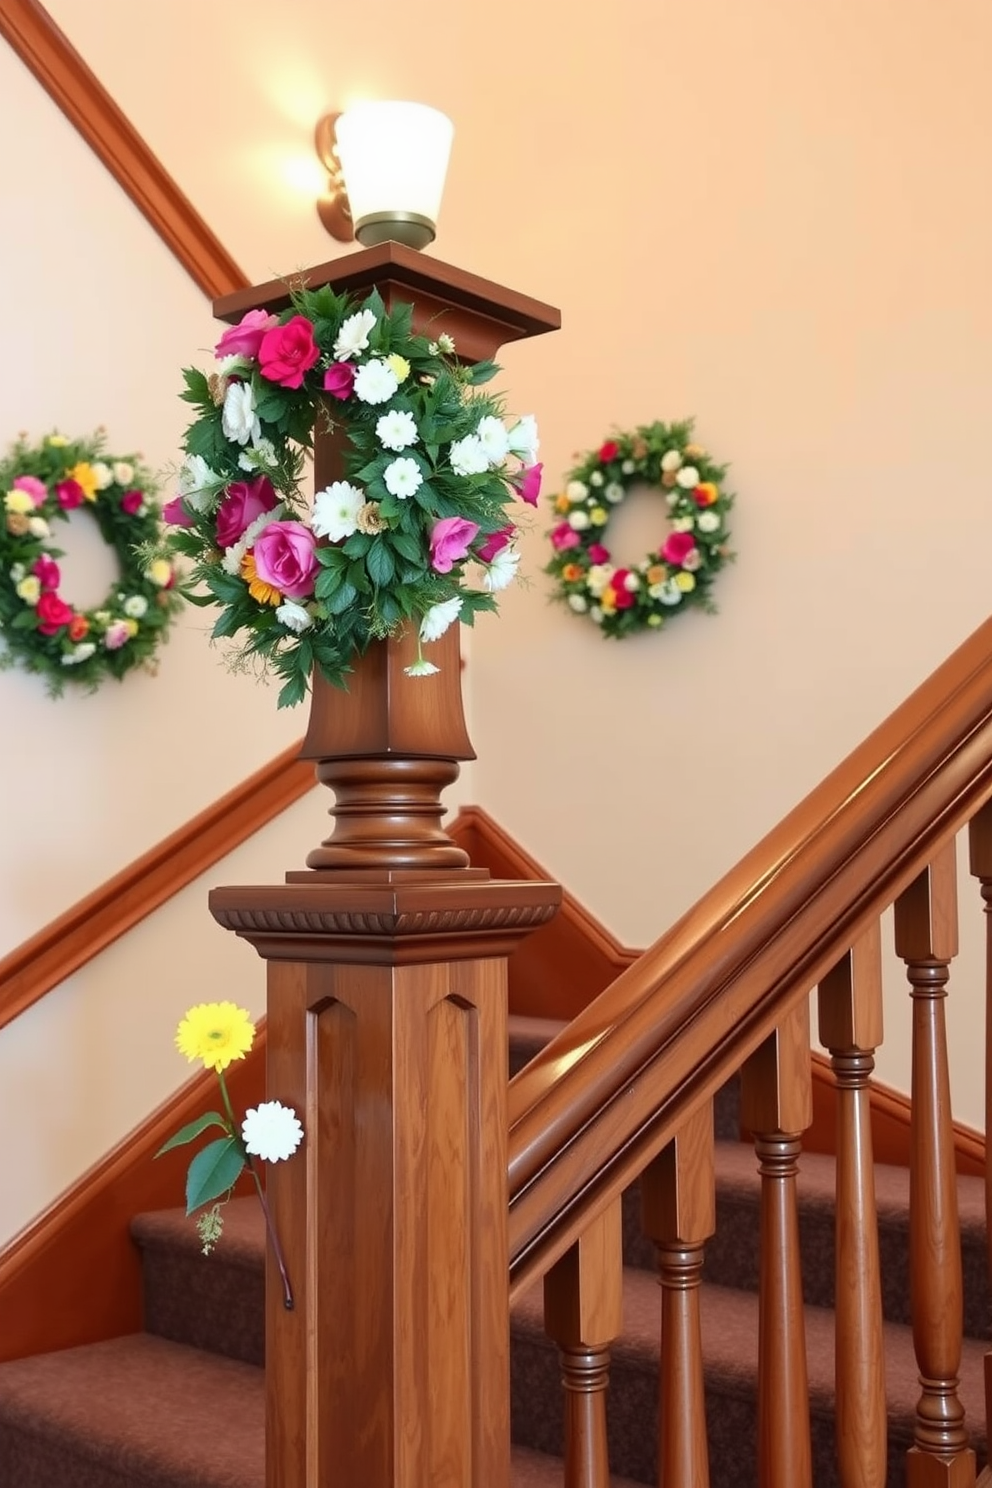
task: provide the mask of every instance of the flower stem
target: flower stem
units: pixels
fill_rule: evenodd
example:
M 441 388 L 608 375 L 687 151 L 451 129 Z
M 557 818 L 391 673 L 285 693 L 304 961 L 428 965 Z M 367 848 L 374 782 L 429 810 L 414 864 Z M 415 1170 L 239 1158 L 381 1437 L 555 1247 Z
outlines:
M 245 1162 L 254 1182 L 261 1206 L 266 1226 L 280 1274 L 283 1286 L 283 1299 L 285 1310 L 294 1310 L 294 1300 L 281 1247 L 259 1174 L 251 1156 L 245 1151 Z M 232 1134 L 244 1149 L 230 1099 L 223 1071 L 217 1070 L 223 1102 L 231 1124 Z

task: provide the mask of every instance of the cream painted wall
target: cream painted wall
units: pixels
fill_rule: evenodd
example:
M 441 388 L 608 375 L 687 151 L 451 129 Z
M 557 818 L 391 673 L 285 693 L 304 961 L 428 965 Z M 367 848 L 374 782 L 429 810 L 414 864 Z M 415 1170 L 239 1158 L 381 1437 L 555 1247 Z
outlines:
M 478 759 L 472 793 L 626 942 L 644 944 L 687 907 L 987 615 L 991 525 L 986 470 L 992 402 L 992 302 L 987 291 L 992 211 L 985 186 L 992 163 L 992 14 L 982 0 L 863 0 L 857 5 L 620 0 L 596 26 L 558 8 L 506 0 L 497 12 L 438 0 L 428 13 L 397 0 L 377 6 L 374 28 L 362 8 L 289 0 L 275 11 L 252 0 L 51 1 L 51 12 L 248 274 L 259 279 L 346 252 L 323 234 L 313 210 L 312 125 L 323 110 L 362 95 L 420 97 L 450 112 L 457 130 L 436 255 L 563 307 L 563 331 L 503 353 L 509 407 L 539 415 L 549 487 L 612 427 L 695 414 L 699 439 L 732 465 L 738 562 L 719 581 L 719 617 L 681 617 L 665 634 L 614 645 L 547 601 L 543 511 L 525 545 L 529 584 L 505 597 L 502 619 L 479 624 L 467 674 Z M 167 674 L 138 688 L 167 702 L 154 713 L 168 777 L 141 813 L 177 819 L 216 791 L 203 720 L 190 738 L 187 677 L 205 664 L 201 637 L 193 637 L 175 692 Z M 213 336 L 174 309 L 196 295 L 164 265 L 162 326 L 134 322 L 109 349 L 107 380 L 138 335 L 156 349 L 141 373 L 157 416 L 174 419 L 175 370 Z M 957 1116 L 980 1126 L 980 963 L 973 937 L 950 1003 Z M 272 699 L 207 667 L 210 707 L 216 694 L 246 769 L 276 748 Z M 905 1088 L 908 1039 L 904 992 L 891 987 L 881 1076 Z M 147 742 L 102 701 L 84 748 L 87 761 L 105 736 L 119 761 L 136 761 Z M 104 821 L 112 778 L 90 813 L 67 786 L 60 816 L 87 823 L 110 867 L 119 826 Z M 100 294 L 147 274 L 165 253 L 141 225 Z M 83 853 L 74 834 L 57 848 L 60 859 Z M 88 865 L 61 867 L 69 890 Z M 30 872 L 44 885 L 52 850 Z

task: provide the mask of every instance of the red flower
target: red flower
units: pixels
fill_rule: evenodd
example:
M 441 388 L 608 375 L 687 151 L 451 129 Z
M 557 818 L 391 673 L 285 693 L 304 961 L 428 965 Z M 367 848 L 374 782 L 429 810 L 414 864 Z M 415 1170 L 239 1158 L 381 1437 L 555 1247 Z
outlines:
M 303 315 L 296 315 L 284 324 L 273 327 L 264 333 L 259 347 L 258 358 L 261 374 L 267 379 L 289 388 L 298 388 L 302 386 L 304 375 L 318 360 L 319 350 L 314 340 L 312 323 Z
M 618 569 L 611 578 L 610 585 L 614 592 L 615 598 L 615 607 L 620 610 L 632 607 L 635 602 L 634 594 L 626 588 L 625 582 L 630 572 L 626 569 Z
M 615 459 L 619 453 L 619 446 L 617 442 L 613 441 L 607 441 L 601 447 L 599 451 L 599 459 L 601 463 L 607 463 Z
M 144 493 L 139 490 L 128 490 L 122 497 L 120 503 L 121 508 L 126 514 L 133 515 L 137 513 L 144 501 Z
M 690 532 L 671 532 L 660 550 L 660 556 L 670 563 L 680 566 L 695 547 L 695 540 Z
M 516 528 L 512 525 L 508 525 L 502 529 L 487 535 L 476 551 L 476 555 L 481 562 L 490 563 L 496 555 L 508 545 L 515 533 Z
M 59 566 L 51 557 L 42 553 L 33 565 L 32 572 L 39 580 L 42 590 L 56 590 L 61 582 Z
M 61 507 L 65 510 L 73 509 L 81 505 L 85 498 L 82 487 L 73 479 L 67 479 L 57 485 L 56 490 L 57 499 Z
M 590 562 L 597 565 L 607 563 L 610 557 L 610 552 L 606 547 L 598 543 L 592 543 L 588 550 L 588 554 Z
M 323 382 L 323 390 L 342 401 L 351 396 L 357 370 L 350 362 L 334 362 L 325 372 Z
M 36 614 L 39 620 L 38 629 L 41 634 L 48 636 L 52 635 L 72 621 L 74 612 L 54 591 L 44 591 L 39 598 L 36 608 Z

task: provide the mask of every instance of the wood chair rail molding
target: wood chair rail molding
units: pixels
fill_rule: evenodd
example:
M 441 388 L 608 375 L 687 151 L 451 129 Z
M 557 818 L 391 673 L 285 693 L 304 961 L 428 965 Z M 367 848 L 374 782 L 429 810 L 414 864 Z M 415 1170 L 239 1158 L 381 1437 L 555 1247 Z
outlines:
M 309 791 L 315 788 L 313 766 L 298 759 L 298 745 L 287 749 L 0 960 L 0 1028 L 30 1006 Z
M 137 132 L 38 0 L 0 0 L 0 32 L 107 168 L 159 236 L 205 294 L 211 298 L 232 293 L 246 285 L 246 277 Z
M 511 1284 L 514 1293 L 537 1280 L 670 1139 L 701 1101 L 714 1093 L 958 830 L 992 797 L 992 621 L 987 621 L 748 855 L 511 1082 L 509 1151 Z

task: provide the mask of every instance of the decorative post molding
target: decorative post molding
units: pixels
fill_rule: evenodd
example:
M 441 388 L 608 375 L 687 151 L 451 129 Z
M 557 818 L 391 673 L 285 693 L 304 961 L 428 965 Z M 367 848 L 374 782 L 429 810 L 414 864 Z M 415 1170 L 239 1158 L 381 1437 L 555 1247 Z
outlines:
M 215 889 L 209 903 L 217 921 L 249 941 L 268 963 L 267 1094 L 297 1109 L 307 1136 L 299 1157 L 271 1168 L 267 1192 L 294 1290 L 296 1307 L 285 1311 L 271 1254 L 267 1295 L 267 1488 L 306 1488 L 333 1481 L 373 1488 L 495 1488 L 509 1481 L 506 959 L 522 938 L 554 915 L 562 892 L 552 883 L 492 882 L 443 831 L 440 792 L 473 754 L 462 713 L 457 626 L 439 642 L 437 675 L 410 679 L 402 671 L 416 654 L 413 634 L 373 644 L 356 665 L 345 693 L 315 677 L 310 722 L 302 752 L 335 795 L 333 833 L 281 885 Z M 465 362 L 491 357 L 503 342 L 558 327 L 558 312 L 389 242 L 306 272 L 300 282 L 353 291 L 378 289 L 389 311 L 400 300 L 414 304 L 414 329 L 448 330 Z M 214 307 L 221 319 L 238 320 L 248 308 L 284 309 L 290 300 L 287 284 L 275 283 L 229 297 Z M 331 434 L 317 431 L 314 466 L 318 486 L 337 478 L 342 454 Z

